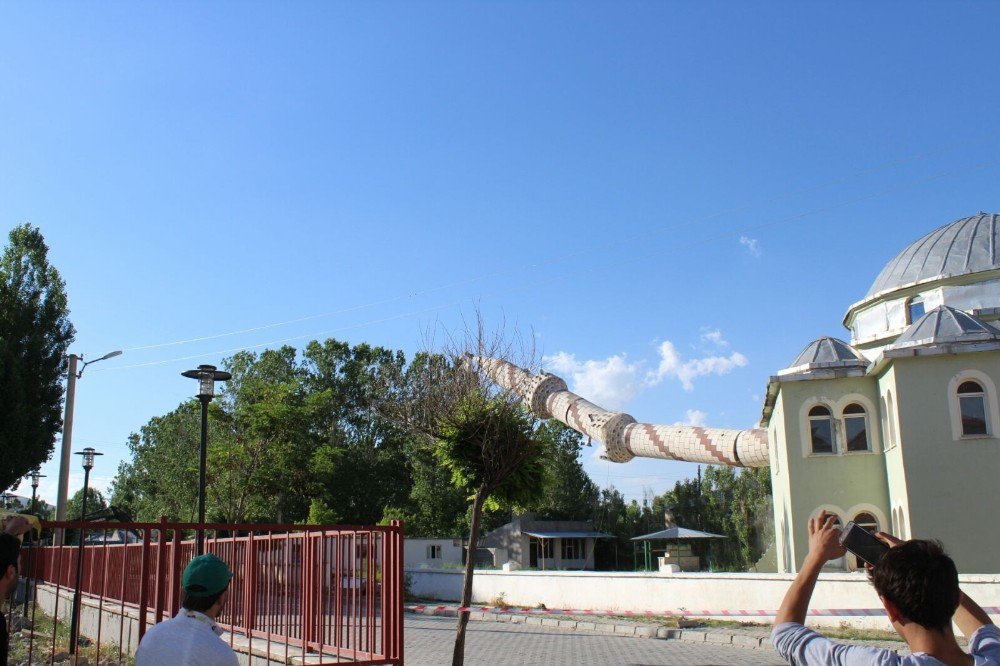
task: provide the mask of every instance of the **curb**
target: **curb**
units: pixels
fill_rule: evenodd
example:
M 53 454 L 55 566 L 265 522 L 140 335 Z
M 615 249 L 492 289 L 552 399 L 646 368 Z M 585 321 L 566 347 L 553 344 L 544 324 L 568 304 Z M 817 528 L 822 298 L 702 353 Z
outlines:
M 751 649 L 772 648 L 770 637 L 759 637 L 743 634 L 660 627 L 645 623 L 603 623 L 546 617 L 528 616 L 480 611 L 469 611 L 469 619 L 474 621 L 493 622 L 505 622 L 554 628 L 566 631 L 587 631 L 626 636 L 665 640 L 679 640 L 691 642 L 732 645 Z M 428 607 L 421 609 L 403 606 L 405 612 L 417 615 L 457 617 L 459 612 L 455 609 Z

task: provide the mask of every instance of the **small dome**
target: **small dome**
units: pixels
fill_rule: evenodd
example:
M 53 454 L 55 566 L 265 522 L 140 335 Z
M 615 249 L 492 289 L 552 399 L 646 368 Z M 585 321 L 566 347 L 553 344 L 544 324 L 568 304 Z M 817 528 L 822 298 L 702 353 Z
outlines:
M 788 370 L 801 370 L 840 367 L 866 367 L 869 363 L 865 358 L 847 343 L 839 339 L 831 337 L 822 337 L 810 343 L 797 357 Z
M 967 343 L 1000 341 L 1000 330 L 963 311 L 942 305 L 925 314 L 904 331 L 888 349 L 897 349 L 948 343 Z
M 911 244 L 888 263 L 878 276 L 867 293 L 865 301 L 877 294 L 911 284 L 939 277 L 965 275 L 1000 268 L 1000 215 L 981 212 L 977 215 L 960 219 L 935 230 Z

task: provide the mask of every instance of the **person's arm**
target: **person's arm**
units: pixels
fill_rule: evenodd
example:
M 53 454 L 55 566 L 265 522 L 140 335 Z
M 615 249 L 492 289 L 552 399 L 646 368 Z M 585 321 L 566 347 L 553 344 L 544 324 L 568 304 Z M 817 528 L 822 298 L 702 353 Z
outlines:
M 809 551 L 801 568 L 785 596 L 775 618 L 776 625 L 788 622 L 804 624 L 810 599 L 820 572 L 827 561 L 843 556 L 847 551 L 839 543 L 840 529 L 834 526 L 837 518 L 824 512 L 809 521 Z
M 978 604 L 963 592 L 961 591 L 959 605 L 953 617 L 953 619 L 967 639 L 971 640 L 973 634 L 981 627 L 987 625 L 992 625 L 993 623 L 989 616 Z
M 6 522 L 4 528 L 4 532 L 11 535 L 11 536 L 18 537 L 27 532 L 31 527 L 29 523 L 24 517 L 14 515 L 10 517 Z

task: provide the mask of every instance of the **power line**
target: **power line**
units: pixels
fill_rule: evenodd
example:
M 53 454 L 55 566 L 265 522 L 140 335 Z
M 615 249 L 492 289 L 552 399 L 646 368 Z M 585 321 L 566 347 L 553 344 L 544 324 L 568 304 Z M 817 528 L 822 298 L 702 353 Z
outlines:
M 590 247 L 578 251 L 563 254 L 545 261 L 526 263 L 518 266 L 443 284 L 391 297 L 336 310 L 214 334 L 126 348 L 129 352 L 142 351 L 201 342 L 277 328 L 293 324 L 341 315 L 412 299 L 432 293 L 496 278 L 564 263 L 596 251 Z M 961 147 L 1000 137 L 1000 132 L 993 132 L 985 135 L 948 144 L 933 150 L 887 161 L 817 185 L 796 189 L 762 201 L 745 204 L 704 216 L 669 225 L 665 225 L 620 238 L 614 242 L 602 244 L 600 248 L 602 252 L 623 247 L 633 242 L 663 232 L 714 221 L 723 217 L 759 208 L 766 207 L 799 195 L 818 191 L 855 180 L 862 177 L 947 153 Z M 745 233 L 746 231 L 782 223 L 781 220 L 744 229 L 734 233 Z M 828 209 L 817 209 L 800 215 L 807 216 Z M 297 336 L 288 340 L 300 339 L 307 336 Z
M 221 355 L 310 338 L 316 338 L 336 333 L 450 308 L 467 302 L 532 290 L 576 277 L 582 274 L 594 274 L 621 267 L 618 260 L 603 265 L 574 271 L 515 288 L 507 288 L 472 296 L 414 311 L 344 326 L 326 331 L 303 334 L 251 345 L 244 345 L 233 348 L 123 366 L 113 366 L 94 369 L 93 372 L 133 369 Z M 723 238 L 734 237 L 747 232 L 786 224 L 804 219 L 811 216 L 836 210 L 855 204 L 871 200 L 961 173 L 985 169 L 1000 163 L 997 159 L 939 173 L 807 211 L 696 240 L 663 248 L 632 256 L 631 261 L 647 259 L 672 251 L 698 246 Z M 223 334 L 219 336 L 206 336 L 205 340 L 230 334 Z M 269 328 L 279 324 L 256 328 Z M 159 346 L 167 346 L 174 343 L 166 343 Z M 368 306 L 359 306 L 355 310 Z

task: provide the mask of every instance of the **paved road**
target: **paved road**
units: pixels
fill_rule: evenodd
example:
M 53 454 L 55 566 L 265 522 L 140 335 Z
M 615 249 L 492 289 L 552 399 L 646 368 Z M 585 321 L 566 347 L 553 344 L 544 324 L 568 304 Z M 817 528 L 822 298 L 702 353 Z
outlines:
M 772 650 L 701 644 L 690 642 L 627 637 L 577 631 L 568 631 L 533 625 L 473 621 L 469 623 L 466 645 L 466 664 L 499 666 L 568 665 L 690 666 L 757 665 L 777 666 L 783 663 Z M 445 666 L 450 664 L 454 637 L 455 618 L 406 614 L 405 619 L 405 662 L 414 666 Z

